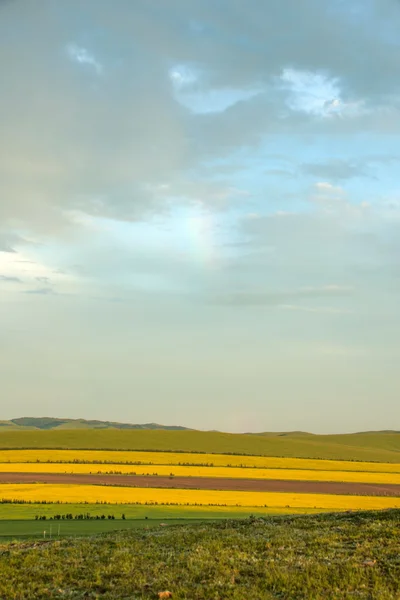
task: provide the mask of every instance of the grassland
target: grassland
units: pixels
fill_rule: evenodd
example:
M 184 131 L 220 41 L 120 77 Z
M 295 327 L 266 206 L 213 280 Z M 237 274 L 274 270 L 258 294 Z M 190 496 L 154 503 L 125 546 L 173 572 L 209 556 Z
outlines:
M 19 500 L 35 502 L 47 501 L 68 503 L 85 502 L 89 503 L 104 502 L 127 504 L 136 503 L 143 504 L 206 505 L 248 507 L 301 508 L 321 508 L 333 510 L 374 510 L 392 508 L 400 508 L 400 498 L 396 497 L 370 496 L 355 496 L 345 495 L 273 492 L 253 492 L 179 489 L 133 488 L 109 486 L 62 484 L 0 484 L 0 500 Z
M 112 474 L 154 475 L 163 476 L 190 477 L 201 477 L 243 479 L 261 479 L 307 481 L 347 482 L 385 484 L 400 484 L 400 473 L 359 472 L 355 471 L 337 471 L 282 469 L 273 469 L 226 467 L 183 466 L 169 465 L 139 465 L 135 466 L 114 464 L 103 465 L 64 463 L 0 463 L 0 473 L 52 473 L 93 474 L 97 473 Z
M 257 435 L 231 434 L 215 432 L 147 430 L 91 430 L 78 430 L 36 431 L 5 431 L 0 433 L 0 448 L 7 449 L 29 448 L 42 449 L 63 449 L 144 450 L 232 454 L 318 459 L 355 460 L 375 462 L 398 463 L 400 459 L 400 433 L 387 432 L 326 436 L 306 434 L 273 434 Z
M 253 519 L 245 521 L 229 521 L 204 525 L 179 525 L 149 530 L 139 529 L 78 539 L 68 539 L 44 542 L 6 544 L 0 547 L 0 597 L 9 600 L 26 600 L 34 598 L 103 598 L 107 600 L 155 599 L 161 591 L 170 590 L 174 600 L 242 600 L 246 599 L 259 600 L 351 600 L 394 600 L 400 598 L 400 565 L 398 550 L 399 510 L 382 513 Z

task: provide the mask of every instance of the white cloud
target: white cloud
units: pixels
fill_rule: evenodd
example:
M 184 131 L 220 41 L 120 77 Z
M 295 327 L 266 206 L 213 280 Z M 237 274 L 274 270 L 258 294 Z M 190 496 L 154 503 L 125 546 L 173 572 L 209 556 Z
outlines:
M 300 292 L 305 295 L 314 294 L 321 294 L 325 295 L 333 294 L 331 295 L 340 294 L 346 294 L 351 292 L 355 289 L 353 286 L 334 284 L 330 284 L 317 287 L 304 287 L 300 288 Z
M 275 212 L 274 215 L 278 217 L 286 217 L 295 215 L 297 213 L 293 211 L 283 210 L 279 210 Z
M 337 194 L 341 195 L 344 194 L 344 190 L 341 186 L 336 186 L 328 182 L 316 182 L 315 186 L 319 192 L 325 192 L 331 194 Z
M 191 66 L 180 64 L 173 66 L 169 71 L 169 76 L 174 87 L 174 88 L 179 89 L 189 86 L 193 84 L 198 80 L 199 76 L 198 70 Z
M 323 306 L 313 307 L 300 305 L 288 304 L 283 304 L 279 306 L 279 308 L 285 310 L 305 312 L 320 314 L 330 314 L 334 315 L 335 314 L 339 315 L 346 314 L 350 314 L 354 311 L 347 309 L 342 309 L 329 306 Z
M 285 68 L 280 77 L 280 87 L 288 92 L 287 104 L 292 111 L 304 112 L 311 115 L 326 118 L 335 116 L 355 116 L 363 111 L 363 101 L 347 102 L 342 99 L 342 94 L 338 78 L 331 78 L 322 73 L 300 70 L 289 68 Z
M 321 214 L 333 216 L 351 218 L 357 221 L 368 216 L 371 207 L 369 203 L 364 201 L 359 203 L 352 202 L 344 188 L 332 184 L 328 182 L 318 182 L 314 184 L 313 192 L 310 196 L 309 200 L 313 203 L 314 207 L 321 211 Z
M 220 113 L 233 106 L 239 102 L 251 99 L 260 93 L 260 89 L 256 87 L 245 89 L 238 89 L 230 87 L 214 88 L 208 87 L 207 82 L 207 76 L 194 66 L 180 64 L 175 66 L 169 70 L 169 76 L 173 87 L 176 100 L 183 106 L 189 109 L 192 113 L 199 114 Z
M 41 261 L 36 260 L 33 256 L 25 252 L 16 252 L 10 253 L 0 252 L 0 281 L 4 286 L 12 282 L 18 280 L 23 286 L 20 291 L 24 291 L 26 285 L 29 290 L 33 285 L 44 284 L 48 285 L 59 284 L 63 285 L 66 284 L 70 285 L 74 283 L 74 277 L 64 273 L 57 269 Z
M 87 65 L 94 68 L 94 69 L 99 76 L 102 73 L 103 69 L 102 65 L 97 61 L 93 54 L 91 54 L 86 48 L 77 45 L 73 43 L 67 45 L 66 51 L 68 55 L 71 60 L 78 63 L 83 65 Z

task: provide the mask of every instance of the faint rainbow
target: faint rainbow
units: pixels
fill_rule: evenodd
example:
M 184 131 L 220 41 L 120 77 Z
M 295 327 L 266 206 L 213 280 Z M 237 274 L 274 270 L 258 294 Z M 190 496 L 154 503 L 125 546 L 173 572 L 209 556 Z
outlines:
M 212 217 L 208 212 L 199 214 L 188 216 L 186 220 L 186 227 L 189 249 L 190 254 L 198 261 L 210 267 L 215 266 L 216 262 L 216 258 L 214 232 L 214 221 Z

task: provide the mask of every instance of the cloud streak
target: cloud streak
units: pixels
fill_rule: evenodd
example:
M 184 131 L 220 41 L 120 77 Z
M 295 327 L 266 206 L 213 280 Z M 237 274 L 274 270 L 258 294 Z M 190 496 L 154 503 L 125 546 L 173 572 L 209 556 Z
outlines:
M 318 299 L 348 296 L 352 294 L 353 290 L 350 286 L 329 285 L 318 287 L 306 287 L 290 291 L 243 291 L 237 292 L 224 296 L 222 295 L 215 298 L 215 302 L 237 306 L 264 306 L 288 308 L 294 309 L 296 305 L 289 302 L 292 302 L 307 299 Z M 302 310 L 314 310 L 304 306 Z M 314 311 L 324 310 L 317 307 Z M 301 309 L 299 306 L 295 308 Z
M 67 55 L 72 61 L 77 63 L 80 65 L 86 65 L 93 68 L 97 74 L 97 75 L 101 75 L 103 71 L 103 67 L 96 59 L 93 54 L 89 52 L 86 48 L 78 45 L 74 43 L 69 43 L 66 48 Z
M 0 275 L 0 281 L 12 283 L 21 283 L 21 279 L 17 277 L 10 276 Z
M 55 291 L 53 289 L 49 288 L 38 288 L 34 289 L 27 290 L 23 293 L 27 294 L 40 295 L 44 295 L 43 296 L 51 295 L 55 294 Z

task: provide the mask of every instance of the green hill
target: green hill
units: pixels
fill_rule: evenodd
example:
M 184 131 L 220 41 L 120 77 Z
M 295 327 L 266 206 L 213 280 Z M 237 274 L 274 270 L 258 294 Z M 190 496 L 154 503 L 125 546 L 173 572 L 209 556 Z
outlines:
M 385 462 L 400 463 L 400 433 L 390 432 L 364 433 L 341 435 L 288 434 L 284 436 L 274 434 L 252 435 L 190 430 L 132 429 L 63 429 L 57 428 L 49 430 L 0 430 L 0 448 L 39 448 L 139 450 L 202 452 L 213 453 L 310 458 Z
M 76 419 L 22 417 L 6 421 L 0 421 L 0 448 L 50 448 L 175 451 L 204 453 L 241 454 L 309 458 L 319 458 L 400 463 L 400 432 L 393 431 L 365 432 L 350 434 L 322 435 L 312 434 L 300 431 L 251 434 L 233 434 L 214 431 L 206 431 L 191 430 L 181 426 L 167 426 L 154 423 L 140 424 L 130 424 L 107 421 Z
M 96 420 L 74 419 L 68 419 L 45 417 L 35 418 L 37 417 L 23 417 L 0 422 L 0 431 L 4 430 L 17 429 L 19 430 L 24 429 L 51 430 L 58 429 L 128 429 L 141 430 L 154 429 L 177 430 L 187 430 L 187 428 L 179 426 L 166 426 L 155 423 L 139 424 L 131 424 Z

